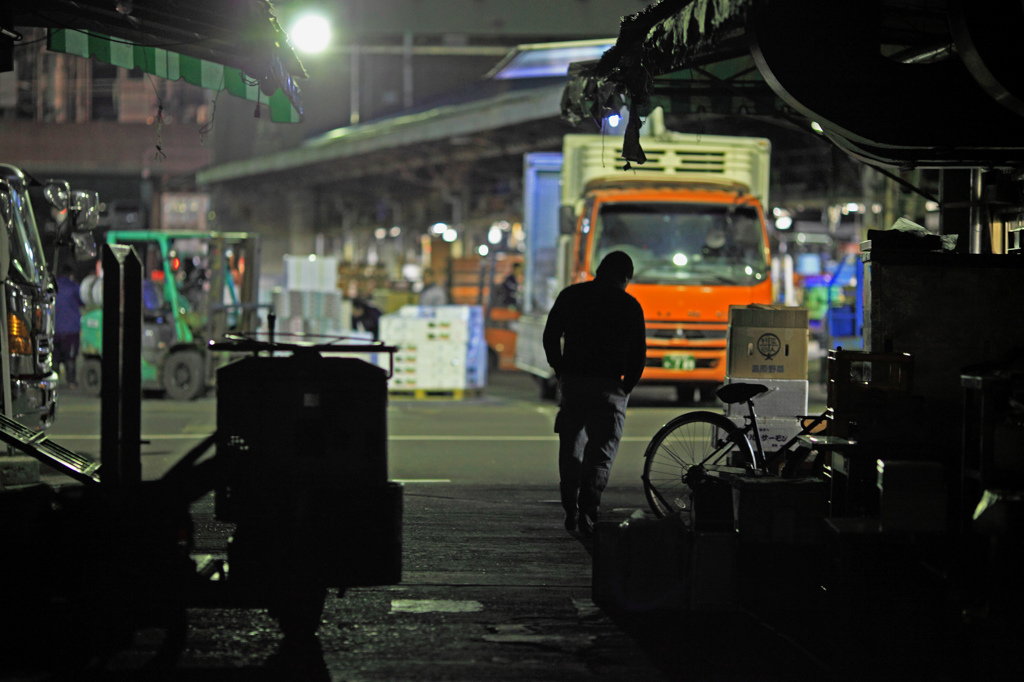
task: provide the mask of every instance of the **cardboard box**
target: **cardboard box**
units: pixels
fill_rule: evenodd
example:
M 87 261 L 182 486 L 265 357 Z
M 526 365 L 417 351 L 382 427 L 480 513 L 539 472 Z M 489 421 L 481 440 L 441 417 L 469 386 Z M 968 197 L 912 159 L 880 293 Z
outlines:
M 763 379 L 806 379 L 808 372 L 808 313 L 806 309 L 780 306 L 752 305 L 748 306 L 730 306 L 727 348 L 727 375 L 734 378 Z
M 740 542 L 746 543 L 789 544 L 812 544 L 821 540 L 825 529 L 824 520 L 828 513 L 829 497 L 829 483 L 818 478 L 802 478 L 788 479 L 767 477 L 737 477 L 732 480 L 734 512 Z
M 808 379 L 764 379 L 734 378 L 727 375 L 725 383 L 759 383 L 769 388 L 770 392 L 754 398 L 754 406 L 758 418 L 767 417 L 779 417 L 790 418 L 807 415 L 808 407 L 809 383 Z M 746 404 L 737 403 L 725 406 L 725 415 L 743 417 L 749 414 Z
M 749 305 L 734 305 L 729 308 L 729 327 L 785 329 L 787 328 L 807 330 L 809 321 L 808 310 L 804 308 L 778 305 L 753 304 Z
M 771 417 L 762 417 L 758 415 L 757 421 L 759 435 L 763 449 L 766 455 L 776 452 L 787 442 L 799 433 L 802 428 L 800 421 L 792 417 L 787 418 Z M 729 418 L 741 428 L 747 424 L 745 417 L 739 415 Z M 752 441 L 750 446 L 756 450 L 756 445 Z M 748 439 L 752 438 L 752 434 L 747 434 Z

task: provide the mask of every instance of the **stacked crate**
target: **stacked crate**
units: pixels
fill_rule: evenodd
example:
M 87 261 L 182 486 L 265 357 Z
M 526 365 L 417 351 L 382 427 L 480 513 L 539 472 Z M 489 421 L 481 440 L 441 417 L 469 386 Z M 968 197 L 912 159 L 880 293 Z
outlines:
M 286 283 L 284 287 L 273 289 L 272 301 L 278 320 L 277 329 L 281 332 L 331 336 L 346 335 L 351 329 L 351 302 L 345 299 L 337 286 L 338 259 L 331 257 L 315 257 L 286 255 L 285 260 Z
M 800 431 L 800 421 L 793 418 L 808 413 L 808 311 L 804 308 L 756 304 L 730 307 L 727 346 L 727 370 L 726 383 L 755 383 L 765 385 L 771 391 L 754 399 L 761 441 L 766 453 L 774 452 Z M 739 425 L 744 425 L 748 410 L 745 404 L 726 405 L 726 415 Z
M 388 386 L 393 391 L 411 391 L 448 392 L 481 389 L 486 385 L 487 361 L 487 346 L 484 338 L 483 313 L 481 306 L 418 306 L 408 305 L 400 308 L 397 312 L 382 316 L 380 322 L 380 340 L 399 349 L 394 358 L 394 374 Z

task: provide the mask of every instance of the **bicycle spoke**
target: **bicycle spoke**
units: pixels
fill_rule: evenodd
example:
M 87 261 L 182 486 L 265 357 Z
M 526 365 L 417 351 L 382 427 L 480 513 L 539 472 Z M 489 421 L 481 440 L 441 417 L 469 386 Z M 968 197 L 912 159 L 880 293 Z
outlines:
M 743 461 L 751 457 L 749 445 L 738 427 L 721 414 L 697 412 L 679 416 L 665 425 L 655 436 L 646 451 L 643 480 L 649 504 L 658 516 L 676 513 L 689 513 L 691 509 L 690 473 L 700 471 L 716 472 L 730 469 L 730 459 L 735 451 Z

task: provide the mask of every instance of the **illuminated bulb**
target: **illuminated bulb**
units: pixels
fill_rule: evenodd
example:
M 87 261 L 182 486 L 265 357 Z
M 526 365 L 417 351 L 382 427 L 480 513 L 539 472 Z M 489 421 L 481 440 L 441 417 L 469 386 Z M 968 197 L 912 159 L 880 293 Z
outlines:
M 330 25 L 324 17 L 313 15 L 308 15 L 298 20 L 294 26 L 290 35 L 293 45 L 298 49 L 305 52 L 314 53 L 324 51 L 330 42 Z

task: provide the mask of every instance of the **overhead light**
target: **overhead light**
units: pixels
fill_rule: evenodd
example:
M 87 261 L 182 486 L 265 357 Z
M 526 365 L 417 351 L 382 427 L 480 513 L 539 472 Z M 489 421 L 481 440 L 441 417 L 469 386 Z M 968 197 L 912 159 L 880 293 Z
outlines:
M 401 233 L 401 226 L 392 226 L 389 231 L 390 237 L 398 237 Z
M 290 41 L 295 48 L 301 51 L 309 53 L 316 53 L 324 51 L 330 43 L 331 34 L 329 22 L 323 16 L 312 14 L 304 16 L 297 20 L 289 34 Z
M 430 232 L 435 235 L 443 235 L 446 231 L 448 229 L 448 225 L 442 222 L 439 222 L 432 225 L 430 229 Z
M 489 247 L 485 244 L 483 244 L 478 247 L 478 252 L 480 256 L 487 256 L 489 252 Z
M 458 232 L 453 228 L 449 227 L 443 232 L 442 238 L 445 242 L 452 243 L 456 241 L 458 237 Z
M 384 227 L 375 228 L 374 235 L 377 240 L 383 240 L 387 235 L 387 231 Z
M 678 253 L 673 256 L 672 261 L 676 266 L 684 266 L 688 263 L 688 259 L 686 255 L 682 253 Z
M 783 230 L 787 230 L 792 227 L 793 221 L 792 217 L 787 215 L 779 216 L 775 221 L 775 225 L 776 229 Z

